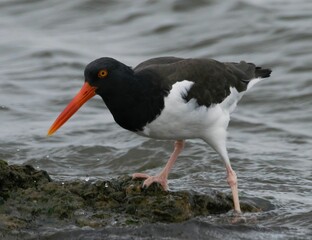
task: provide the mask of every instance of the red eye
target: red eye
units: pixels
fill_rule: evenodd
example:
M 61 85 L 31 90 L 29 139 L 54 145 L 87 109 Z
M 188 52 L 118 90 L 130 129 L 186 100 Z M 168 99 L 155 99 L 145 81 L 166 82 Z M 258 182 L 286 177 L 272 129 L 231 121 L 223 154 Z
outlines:
M 104 78 L 108 75 L 108 71 L 105 69 L 101 70 L 98 72 L 98 77 L 100 78 Z

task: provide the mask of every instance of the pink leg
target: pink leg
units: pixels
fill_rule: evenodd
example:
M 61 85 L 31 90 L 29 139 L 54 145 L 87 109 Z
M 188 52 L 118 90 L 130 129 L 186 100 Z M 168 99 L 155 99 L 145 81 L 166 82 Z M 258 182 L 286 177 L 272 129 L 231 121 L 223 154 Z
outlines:
M 133 179 L 142 178 L 146 178 L 146 179 L 143 184 L 143 186 L 148 187 L 154 182 L 156 182 L 160 183 L 164 190 L 168 190 L 167 180 L 168 178 L 169 173 L 175 162 L 179 154 L 180 154 L 184 147 L 185 141 L 183 140 L 177 140 L 175 143 L 175 147 L 173 152 L 170 157 L 165 167 L 158 175 L 154 176 L 150 176 L 146 174 L 140 173 L 135 173 L 132 175 Z
M 231 169 L 231 165 L 226 165 L 227 175 L 227 181 L 231 188 L 233 197 L 234 206 L 234 210 L 239 213 L 241 213 L 240 205 L 239 201 L 238 192 L 237 178 L 236 174 L 232 168 Z
M 228 125 L 229 120 L 229 116 L 228 114 L 228 118 L 220 119 L 220 122 L 217 124 L 221 124 L 219 128 L 215 128 L 214 131 L 208 133 L 210 134 L 203 138 L 210 146 L 214 148 L 217 153 L 218 153 L 225 164 L 227 173 L 227 181 L 231 188 L 232 194 L 233 195 L 234 209 L 236 212 L 241 213 L 240 205 L 239 200 L 238 193 L 237 178 L 236 174 L 231 167 L 231 166 L 226 147 L 226 134 L 227 136 L 226 128 Z M 223 120 L 223 124 L 222 126 L 222 122 Z

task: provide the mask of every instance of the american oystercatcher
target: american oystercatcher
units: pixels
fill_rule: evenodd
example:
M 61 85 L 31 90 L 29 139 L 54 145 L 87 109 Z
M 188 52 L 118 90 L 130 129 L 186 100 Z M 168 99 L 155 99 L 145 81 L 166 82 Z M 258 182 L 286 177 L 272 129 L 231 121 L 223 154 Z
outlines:
M 134 69 L 112 58 L 104 57 L 93 61 L 87 65 L 84 72 L 85 82 L 80 91 L 59 116 L 48 131 L 48 135 L 51 135 L 67 121 L 84 103 L 97 94 L 101 96 L 104 102 L 112 114 L 117 124 L 128 130 L 147 137 L 158 139 L 175 140 L 174 150 L 165 167 L 157 176 L 151 176 L 141 173 L 134 173 L 132 178 L 141 178 L 145 179 L 143 186 L 147 187 L 155 182 L 160 183 L 164 190 L 168 190 L 167 181 L 168 175 L 178 156 L 184 147 L 185 139 L 200 138 L 208 144 L 218 153 L 225 164 L 227 175 L 227 181 L 231 188 L 233 196 L 234 208 L 235 212 L 241 212 L 238 195 L 237 176 L 231 166 L 226 147 L 227 128 L 230 118 L 230 114 L 235 108 L 237 103 L 246 92 L 256 83 L 262 79 L 270 76 L 271 70 L 258 67 L 254 64 L 241 61 L 240 63 L 228 62 L 223 63 L 212 59 L 187 59 L 172 57 L 163 57 L 155 58 L 142 62 Z

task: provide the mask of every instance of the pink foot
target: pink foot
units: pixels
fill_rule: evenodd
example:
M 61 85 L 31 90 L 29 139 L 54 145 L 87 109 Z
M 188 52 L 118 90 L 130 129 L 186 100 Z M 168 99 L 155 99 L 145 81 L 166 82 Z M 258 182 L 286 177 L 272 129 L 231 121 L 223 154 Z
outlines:
M 132 176 L 133 179 L 146 179 L 143 183 L 143 187 L 148 187 L 153 183 L 159 183 L 166 192 L 168 189 L 167 180 L 166 178 L 161 176 L 162 175 L 152 176 L 142 173 L 134 173 Z
M 175 143 L 175 147 L 173 152 L 170 157 L 165 167 L 158 175 L 154 176 L 150 176 L 146 174 L 140 173 L 135 173 L 132 175 L 133 179 L 140 178 L 146 179 L 143 184 L 143 187 L 148 187 L 153 183 L 155 182 L 160 184 L 165 191 L 167 191 L 168 190 L 167 179 L 170 171 L 173 165 L 184 146 L 185 141 L 183 140 L 177 140 Z

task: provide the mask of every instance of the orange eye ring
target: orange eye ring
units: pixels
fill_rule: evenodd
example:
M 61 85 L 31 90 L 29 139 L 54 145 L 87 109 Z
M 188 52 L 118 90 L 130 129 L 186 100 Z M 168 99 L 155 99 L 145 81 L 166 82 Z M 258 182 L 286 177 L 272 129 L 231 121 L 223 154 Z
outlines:
M 104 78 L 108 75 L 108 71 L 105 69 L 103 69 L 98 72 L 98 77 L 100 78 Z

